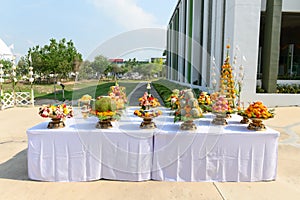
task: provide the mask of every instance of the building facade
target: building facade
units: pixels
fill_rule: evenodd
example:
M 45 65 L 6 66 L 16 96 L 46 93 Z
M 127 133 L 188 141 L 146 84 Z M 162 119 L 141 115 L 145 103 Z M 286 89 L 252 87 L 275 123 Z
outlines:
M 12 46 L 8 47 L 0 37 L 0 60 L 8 60 L 10 61 L 14 59 L 14 56 L 11 50 Z
M 232 65 L 235 69 L 236 79 L 243 79 L 242 91 L 241 95 L 242 101 L 250 101 L 260 99 L 271 105 L 294 105 L 299 104 L 300 100 L 299 95 L 276 94 L 277 101 L 272 100 L 276 89 L 277 79 L 281 76 L 292 76 L 297 79 L 300 74 L 300 36 L 298 30 L 300 30 L 300 0 L 179 0 L 168 25 L 167 36 L 167 78 L 173 81 L 188 85 L 196 86 L 204 88 L 217 88 L 219 82 L 218 78 L 226 53 L 225 45 L 230 44 L 230 53 Z M 269 94 L 256 94 L 257 79 L 261 79 L 262 86 Z M 243 76 L 237 76 L 242 73 Z M 287 97 L 289 101 L 285 100 Z

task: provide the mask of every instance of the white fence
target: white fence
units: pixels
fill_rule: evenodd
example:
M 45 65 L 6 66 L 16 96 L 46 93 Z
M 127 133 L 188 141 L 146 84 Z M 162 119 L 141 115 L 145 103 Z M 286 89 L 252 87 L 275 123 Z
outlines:
M 3 110 L 7 108 L 18 106 L 24 106 L 35 105 L 32 103 L 34 103 L 33 99 L 34 97 L 30 95 L 30 92 L 15 92 L 15 96 L 13 93 L 4 93 L 3 97 L 1 100 L 0 106 L 1 110 Z

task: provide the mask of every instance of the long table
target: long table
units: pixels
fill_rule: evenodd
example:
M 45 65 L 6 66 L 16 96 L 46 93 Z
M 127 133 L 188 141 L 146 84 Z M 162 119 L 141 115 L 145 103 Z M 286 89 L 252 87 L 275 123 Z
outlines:
M 41 123 L 27 130 L 28 142 L 28 172 L 29 178 L 35 180 L 68 182 L 71 181 L 89 181 L 103 179 L 137 181 L 149 180 L 151 177 L 151 170 L 153 155 L 153 131 L 139 130 L 139 121 L 133 118 L 128 123 L 120 124 L 113 122 L 113 129 L 96 129 L 95 127 L 97 120 L 94 116 L 86 120 L 79 118 L 75 118 L 66 120 L 66 127 L 59 129 L 47 129 L 48 122 Z
M 236 115 L 228 119 L 228 126 L 215 126 L 211 124 L 213 115 L 206 115 L 206 118 L 196 121 L 197 125 L 197 131 L 192 132 L 186 131 L 177 131 L 179 127 L 170 126 L 165 128 L 169 130 L 169 133 L 161 132 L 155 135 L 154 140 L 154 159 L 152 169 L 152 179 L 156 180 L 173 181 L 237 181 L 267 181 L 276 179 L 277 169 L 277 153 L 279 132 L 273 130 L 269 128 L 266 131 L 256 132 L 248 130 L 246 125 L 238 123 L 242 119 Z
M 183 131 L 179 130 L 180 123 L 173 123 L 173 119 L 168 110 L 163 109 L 164 115 L 155 119 L 158 128 L 151 130 L 140 129 L 139 126 L 142 120 L 132 114 L 135 108 L 130 107 L 125 110 L 122 119 L 118 122 L 113 122 L 113 129 L 96 129 L 97 118 L 91 117 L 86 120 L 79 117 L 66 120 L 66 127 L 59 129 L 47 129 L 47 122 L 41 123 L 27 130 L 28 140 L 28 174 L 30 179 L 46 181 L 88 181 L 102 179 L 137 181 L 152 180 L 175 181 L 254 181 L 275 180 L 277 168 L 277 153 L 279 132 L 269 128 L 265 131 L 257 132 L 247 130 L 246 125 L 239 124 L 240 116 L 233 115 L 227 126 L 216 126 L 211 124 L 213 115 L 208 114 L 203 118 L 195 120 L 197 131 Z

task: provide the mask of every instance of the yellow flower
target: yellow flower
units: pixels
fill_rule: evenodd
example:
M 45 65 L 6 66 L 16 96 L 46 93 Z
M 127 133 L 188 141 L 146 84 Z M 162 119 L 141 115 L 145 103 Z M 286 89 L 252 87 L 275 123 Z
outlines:
M 69 112 L 68 108 L 64 108 L 63 112 L 65 113 L 63 114 L 68 114 Z

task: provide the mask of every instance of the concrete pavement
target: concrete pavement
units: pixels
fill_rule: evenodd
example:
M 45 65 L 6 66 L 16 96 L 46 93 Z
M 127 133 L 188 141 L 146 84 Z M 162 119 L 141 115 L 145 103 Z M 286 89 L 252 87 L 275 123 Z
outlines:
M 27 129 L 45 120 L 38 115 L 38 107 L 30 108 L 12 108 L 0 112 L 0 121 L 1 125 L 0 140 L 0 199 L 108 199 L 121 199 L 125 200 L 134 199 L 189 199 L 193 200 L 206 199 L 214 199 L 218 200 L 225 199 L 235 200 L 246 199 L 270 199 L 274 200 L 287 199 L 299 199 L 300 195 L 300 113 L 300 107 L 295 107 L 275 108 L 276 115 L 274 119 L 267 120 L 265 124 L 281 132 L 278 150 L 278 177 L 276 181 L 264 182 L 245 182 L 241 183 L 227 182 L 223 183 L 199 182 L 194 183 L 184 182 L 162 182 L 156 181 L 134 182 L 116 181 L 102 180 L 90 182 L 54 183 L 33 181 L 28 179 L 27 170 L 27 142 L 26 129 Z

